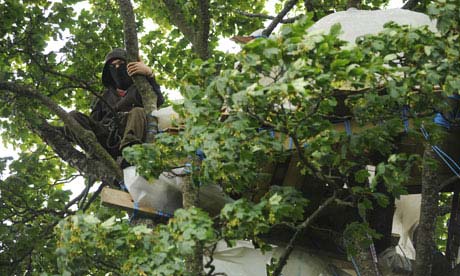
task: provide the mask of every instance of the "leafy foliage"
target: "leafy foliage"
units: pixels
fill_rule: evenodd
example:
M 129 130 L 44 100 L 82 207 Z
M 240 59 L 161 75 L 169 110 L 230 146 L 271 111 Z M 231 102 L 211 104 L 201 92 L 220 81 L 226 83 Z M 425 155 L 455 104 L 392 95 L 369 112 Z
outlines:
M 428 5 L 427 11 L 438 20 L 439 35 L 425 28 L 416 29 L 389 23 L 381 34 L 361 38 L 355 47 L 348 47 L 338 38 L 341 26 L 335 25 L 328 34 L 309 34 L 306 29 L 331 10 L 345 10 L 345 1 L 321 1 L 309 6 L 296 5 L 294 12 L 308 15 L 284 27 L 270 39 L 257 39 L 248 44 L 237 55 L 217 51 L 218 38 L 250 33 L 263 25 L 260 19 L 243 17 L 239 11 L 264 13 L 265 1 L 209 1 L 209 59 L 198 59 L 197 42 L 179 24 L 165 1 L 136 1 L 142 48 L 162 85 L 180 90 L 185 100 L 174 108 L 185 120 L 185 131 L 177 136 L 161 134 L 153 145 L 136 146 L 125 150 L 125 158 L 138 166 L 139 172 L 149 178 L 154 178 L 164 171 L 190 162 L 194 184 L 218 184 L 237 201 L 226 206 L 217 218 L 211 219 L 208 214 L 196 208 L 178 210 L 168 224 L 149 229 L 143 226 L 129 227 L 123 213 L 97 206 L 75 213 L 69 191 L 64 191 L 61 182 L 75 174 L 75 170 L 59 159 L 30 128 L 42 119 L 55 126 L 61 125 L 55 114 L 33 98 L 24 98 L 4 90 L 0 95 L 2 138 L 21 149 L 21 157 L 9 166 L 10 174 L 0 181 L 1 198 L 0 225 L 0 274 L 12 275 L 25 273 L 73 274 L 186 275 L 184 260 L 199 245 L 210 246 L 222 238 L 231 243 L 238 239 L 251 239 L 267 251 L 270 247 L 262 237 L 275 225 L 298 226 L 332 191 L 338 191 L 341 199 L 354 206 L 363 221 L 372 209 L 385 206 L 405 192 L 403 184 L 410 178 L 411 169 L 418 164 L 418 157 L 410 152 L 399 152 L 402 132 L 401 111 L 406 108 L 413 123 L 407 136 L 419 141 L 423 138 L 416 130 L 422 125 L 429 130 L 433 144 L 443 139 L 439 127 L 431 124 L 432 110 L 449 110 L 445 97 L 459 93 L 459 6 L 456 0 L 442 0 Z M 63 107 L 87 111 L 94 94 L 101 89 L 100 78 L 104 56 L 111 48 L 123 46 L 122 26 L 116 1 L 87 0 L 89 6 L 76 13 L 73 8 L 85 1 L 67 0 L 56 2 L 33 0 L 20 2 L 7 0 L 0 3 L 0 80 L 30 85 Z M 294 152 L 298 158 L 298 168 L 311 190 L 300 192 L 288 187 L 268 187 L 274 164 L 290 160 Z M 366 223 L 351 222 L 342 234 L 351 255 L 357 246 L 368 246 L 372 238 L 380 235 Z M 199 1 L 176 0 L 187 26 L 201 26 Z M 337 127 L 352 116 L 356 125 L 351 136 Z M 48 44 L 63 37 L 67 42 L 57 51 L 49 51 Z M 366 167 L 370 164 L 376 165 L 376 174 L 369 186 Z M 389 1 L 364 1 L 363 7 L 376 8 Z M 156 24 L 153 30 L 146 30 L 145 25 L 150 18 Z M 202 161 L 195 156 L 198 150 L 207 157 Z M 376 189 L 383 184 L 386 193 Z M 3 158 L 0 168 L 6 168 Z M 340 93 L 347 93 L 345 101 Z

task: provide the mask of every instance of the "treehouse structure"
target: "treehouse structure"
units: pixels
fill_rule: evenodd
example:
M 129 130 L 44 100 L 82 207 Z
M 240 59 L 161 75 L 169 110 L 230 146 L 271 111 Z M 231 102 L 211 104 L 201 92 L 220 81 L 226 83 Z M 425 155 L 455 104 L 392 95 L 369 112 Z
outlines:
M 124 169 L 124 181 L 128 192 L 105 188 L 102 194 L 103 204 L 146 214 L 171 217 L 175 209 L 182 207 L 182 196 L 183 178 L 179 176 L 187 169 L 185 166 L 172 173 L 163 173 L 154 183 L 150 183 L 137 174 L 134 166 Z M 402 274 L 388 273 L 384 275 L 406 275 L 410 273 L 415 254 L 413 242 L 413 235 L 418 223 L 420 208 L 421 172 L 414 168 L 411 180 L 407 185 L 407 189 L 411 195 L 401 197 L 396 203 L 396 211 L 393 216 L 393 210 L 382 210 L 376 217 L 383 224 L 380 229 L 399 238 L 398 242 L 391 244 L 391 235 L 384 238 L 378 252 L 383 252 L 381 264 L 399 269 Z M 369 34 L 376 34 L 383 30 L 385 23 L 392 21 L 400 25 L 409 25 L 416 27 L 427 25 L 431 31 L 436 31 L 436 24 L 424 14 L 400 9 L 369 11 L 351 9 L 326 16 L 310 27 L 309 33 L 329 32 L 330 27 L 337 23 L 341 23 L 342 31 L 340 37 L 352 46 L 358 37 Z M 356 275 L 356 268 L 344 258 L 344 252 L 338 252 L 332 241 L 334 237 L 318 233 L 314 230 L 307 230 L 283 271 L 284 276 L 306 275 Z M 225 272 L 229 275 L 265 275 L 265 265 L 273 255 L 277 257 L 293 232 L 286 229 L 275 229 L 266 239 L 279 246 L 274 252 L 264 255 L 250 243 L 242 241 L 234 248 L 227 248 L 224 243 L 218 245 L 214 255 L 216 271 Z M 266 186 L 276 183 L 293 186 L 311 197 L 325 198 L 321 189 L 306 185 L 309 181 L 297 168 L 298 158 L 295 153 L 286 162 L 270 165 L 268 169 L 273 175 Z M 337 92 L 337 115 L 349 119 L 334 123 L 334 129 L 353 135 L 374 126 L 360 125 L 354 121 L 345 103 L 348 96 L 362 92 L 347 88 L 338 87 Z M 213 215 L 218 214 L 223 205 L 234 200 L 224 194 L 218 185 L 210 185 L 201 189 L 199 207 Z M 158 119 L 160 131 L 167 132 L 180 133 L 180 127 L 172 124 L 181 120 L 171 107 L 153 112 Z M 339 229 L 345 226 L 353 214 L 334 209 L 325 214 L 322 223 Z M 423 154 L 423 141 L 407 137 L 402 132 L 398 151 Z M 454 142 L 460 138 L 459 134 L 453 132 L 448 137 L 443 150 L 454 160 L 460 160 L 460 151 Z M 458 189 L 451 183 L 442 187 L 446 191 L 455 191 L 457 195 L 452 211 L 453 223 L 458 222 Z M 443 163 L 438 175 L 444 182 L 455 176 L 448 162 Z M 291 138 L 275 133 L 272 138 L 282 140 L 286 151 L 294 152 Z M 413 127 L 409 118 L 402 116 L 401 123 L 406 128 Z M 459 237 L 454 235 L 451 242 L 460 241 Z M 384 252 L 385 247 L 391 249 Z

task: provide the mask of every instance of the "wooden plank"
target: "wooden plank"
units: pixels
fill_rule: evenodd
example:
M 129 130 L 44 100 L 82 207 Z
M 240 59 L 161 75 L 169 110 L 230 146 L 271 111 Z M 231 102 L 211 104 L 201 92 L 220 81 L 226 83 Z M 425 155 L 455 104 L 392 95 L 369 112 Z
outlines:
M 134 203 L 129 193 L 111 188 L 105 187 L 101 193 L 101 201 L 104 206 L 113 207 L 127 211 L 131 212 L 135 212 Z M 137 212 L 147 215 L 152 216 L 161 214 L 155 209 L 150 207 L 138 206 Z

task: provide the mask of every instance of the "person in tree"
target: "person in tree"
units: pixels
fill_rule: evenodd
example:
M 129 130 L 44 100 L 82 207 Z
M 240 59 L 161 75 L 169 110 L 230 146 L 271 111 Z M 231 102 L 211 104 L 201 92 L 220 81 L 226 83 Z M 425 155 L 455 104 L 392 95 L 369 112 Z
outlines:
M 152 69 L 145 65 L 142 61 L 127 63 L 127 54 L 124 49 L 116 48 L 106 55 L 102 76 L 102 82 L 105 88 L 102 94 L 92 106 L 92 110 L 89 116 L 73 110 L 70 114 L 86 129 L 93 131 L 101 145 L 109 152 L 112 157 L 118 161 L 122 168 L 129 166 L 121 157 L 122 150 L 126 147 L 144 142 L 146 135 L 146 115 L 143 107 L 142 98 L 140 94 L 133 83 L 131 76 L 136 75 L 142 75 L 146 77 L 152 87 L 157 99 L 157 107 L 161 106 L 164 102 L 164 98 L 161 92 L 160 87 L 155 80 Z M 85 141 L 80 141 L 73 133 L 71 129 L 65 127 L 66 136 L 73 140 L 85 150 L 88 151 Z

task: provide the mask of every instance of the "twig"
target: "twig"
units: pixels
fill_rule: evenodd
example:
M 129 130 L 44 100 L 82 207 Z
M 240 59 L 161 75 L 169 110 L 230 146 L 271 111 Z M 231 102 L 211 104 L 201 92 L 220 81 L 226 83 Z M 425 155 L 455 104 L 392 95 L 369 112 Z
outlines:
M 80 201 L 78 207 L 84 206 L 83 205 L 89 193 L 89 191 L 92 186 L 95 182 L 95 180 L 92 176 L 88 176 L 85 187 L 84 191 L 84 195 Z
M 273 20 L 274 19 L 277 17 L 269 15 L 257 13 L 251 13 L 240 10 L 235 10 L 235 14 L 236 13 L 240 15 L 252 18 L 269 19 Z M 291 18 L 283 19 L 280 20 L 280 23 L 284 24 L 288 24 L 292 23 L 304 16 L 303 14 Z
M 307 227 L 320 215 L 322 211 L 336 200 L 336 192 L 334 191 L 333 195 L 330 197 L 321 205 L 303 222 L 298 226 L 296 231 L 290 240 L 288 245 L 287 245 L 286 249 L 281 256 L 275 269 L 273 273 L 274 276 L 279 276 L 289 257 L 294 248 L 296 242 L 298 237 L 306 227 Z
M 102 182 L 102 183 L 99 187 L 94 193 L 88 201 L 82 208 L 83 211 L 86 211 L 89 207 L 99 195 L 102 191 L 105 186 L 109 186 L 108 185 L 106 182 Z

